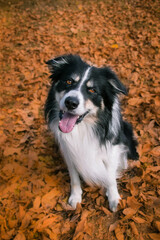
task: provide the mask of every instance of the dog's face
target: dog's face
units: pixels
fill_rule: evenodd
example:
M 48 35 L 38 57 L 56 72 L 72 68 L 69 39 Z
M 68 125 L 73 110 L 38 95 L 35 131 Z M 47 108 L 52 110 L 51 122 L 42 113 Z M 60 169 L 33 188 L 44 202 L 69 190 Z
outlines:
M 113 72 L 108 68 L 98 68 L 89 65 L 83 61 L 81 59 L 79 56 L 71 55 L 66 55 L 50 60 L 47 63 L 52 74 L 51 77 L 53 81 L 54 88 L 55 94 L 55 98 L 58 104 L 59 108 L 59 116 L 60 118 L 59 127 L 62 132 L 67 133 L 71 132 L 75 125 L 83 121 L 93 121 L 97 118 L 98 114 L 106 109 L 109 111 L 111 110 L 116 94 L 121 93 L 119 92 L 126 94 L 126 89 L 118 79 L 114 72 Z

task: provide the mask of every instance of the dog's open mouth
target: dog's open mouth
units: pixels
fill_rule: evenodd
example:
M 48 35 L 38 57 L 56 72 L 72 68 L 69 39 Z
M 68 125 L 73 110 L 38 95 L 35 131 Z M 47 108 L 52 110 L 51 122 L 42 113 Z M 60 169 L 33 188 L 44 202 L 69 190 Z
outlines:
M 60 111 L 59 117 L 60 117 L 59 125 L 59 129 L 64 133 L 68 133 L 72 131 L 75 125 L 81 122 L 86 115 L 87 115 L 89 111 L 88 111 L 82 115 L 78 116 L 80 115 L 74 115 L 68 112 L 66 112 Z

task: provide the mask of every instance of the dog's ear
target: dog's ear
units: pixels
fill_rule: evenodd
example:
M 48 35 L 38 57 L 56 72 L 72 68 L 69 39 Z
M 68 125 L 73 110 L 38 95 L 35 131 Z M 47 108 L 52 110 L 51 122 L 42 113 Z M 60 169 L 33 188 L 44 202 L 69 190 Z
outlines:
M 110 85 L 113 91 L 118 94 L 119 93 L 123 93 L 121 94 L 127 95 L 127 90 L 126 88 L 121 82 L 117 76 L 109 67 L 104 67 L 106 68 L 102 68 L 103 74 L 107 80 L 107 81 Z
M 50 60 L 46 62 L 51 73 L 50 79 L 51 77 L 52 81 L 57 82 L 60 77 L 60 76 L 63 72 L 64 68 L 70 63 L 70 60 L 72 55 L 64 55 L 57 57 Z
M 53 73 L 58 69 L 62 68 L 65 64 L 68 64 L 68 56 L 66 55 L 62 55 L 64 56 L 60 56 L 53 59 L 48 60 L 46 63 L 47 64 L 49 69 L 51 73 Z

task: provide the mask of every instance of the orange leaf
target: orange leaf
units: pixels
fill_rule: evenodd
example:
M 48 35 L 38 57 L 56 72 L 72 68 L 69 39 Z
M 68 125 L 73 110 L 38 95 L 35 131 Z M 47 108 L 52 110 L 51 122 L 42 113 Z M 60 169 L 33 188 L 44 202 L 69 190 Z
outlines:
M 158 146 L 156 147 L 151 150 L 151 154 L 156 157 L 159 157 L 160 155 L 160 146 Z
M 82 233 L 83 233 L 85 227 L 85 223 L 87 219 L 88 214 L 89 216 L 89 211 L 88 210 L 84 210 L 82 213 L 81 219 L 76 228 L 73 238 L 74 240 L 78 239 L 81 234 Z
M 114 48 L 117 49 L 119 47 L 118 44 L 114 44 L 110 46 L 112 47 L 110 48 Z
M 142 204 L 136 201 L 138 200 L 134 199 L 136 198 L 132 196 L 133 197 L 128 197 L 127 199 L 127 203 L 130 208 L 137 210 L 142 206 Z
M 131 98 L 128 100 L 128 104 L 132 106 L 136 106 L 141 104 L 143 101 L 141 98 L 137 97 L 138 98 L 134 97 L 136 98 Z
M 54 208 L 57 202 L 57 197 L 61 195 L 60 191 L 59 191 L 55 188 L 53 189 L 42 197 L 42 206 L 49 208 Z
M 130 222 L 130 224 L 132 231 L 135 235 L 139 235 L 137 228 L 134 222 Z
M 53 231 L 47 228 L 46 230 L 45 228 L 45 232 L 49 235 L 50 238 L 48 239 L 54 239 L 52 240 L 57 239 L 59 239 L 57 237 L 57 233 L 56 233 Z
M 30 223 L 31 219 L 31 216 L 27 213 L 26 213 L 22 221 L 20 228 L 23 229 L 27 228 Z
M 109 229 L 109 233 L 110 232 L 114 231 L 117 226 L 119 222 L 120 221 L 118 221 L 114 222 L 114 223 L 110 225 Z
M 142 223 L 142 224 L 146 222 L 145 220 L 139 217 L 133 217 L 132 219 L 137 223 Z
M 15 153 L 20 154 L 20 149 L 12 147 L 6 147 L 3 154 L 5 155 L 3 156 L 9 156 L 15 154 Z
M 25 211 L 23 206 L 19 205 L 19 211 L 18 215 L 19 221 L 23 221 L 21 220 L 23 219 L 25 215 Z
M 156 233 L 150 233 L 148 234 L 151 239 L 154 240 L 159 240 L 160 238 L 160 234 Z
M 33 204 L 33 208 L 38 209 L 40 206 L 41 200 L 40 196 L 37 196 L 34 201 Z
M 43 221 L 42 228 L 45 228 L 49 226 L 50 225 L 55 223 L 55 219 L 57 218 L 53 217 L 50 217 L 52 218 L 48 218 Z
M 21 232 L 19 232 L 14 239 L 15 240 L 26 240 L 26 239 L 25 235 Z
M 155 220 L 154 225 L 159 232 L 160 232 L 160 221 L 156 221 Z
M 158 96 L 157 95 L 154 99 L 155 103 L 156 106 L 160 107 L 160 97 Z
M 137 211 L 136 209 L 128 208 L 127 208 L 123 210 L 123 214 L 126 215 L 130 215 L 130 216 L 134 215 Z
M 129 190 L 131 194 L 131 195 L 136 196 L 138 193 L 138 189 L 134 186 L 134 182 L 133 184 L 130 180 L 126 187 L 128 188 L 126 189 L 130 189 Z
M 103 212 L 107 215 L 112 215 L 112 213 L 106 208 L 102 206 L 101 208 Z
M 115 230 L 115 233 L 117 240 L 124 240 L 124 236 L 122 230 L 119 225 L 118 225 Z

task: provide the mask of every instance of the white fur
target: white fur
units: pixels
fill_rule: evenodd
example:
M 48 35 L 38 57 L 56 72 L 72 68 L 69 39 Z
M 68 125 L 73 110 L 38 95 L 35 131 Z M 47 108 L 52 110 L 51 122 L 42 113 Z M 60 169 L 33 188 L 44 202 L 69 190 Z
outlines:
M 109 128 L 112 133 L 116 136 L 117 136 L 117 134 L 120 128 L 120 123 L 119 119 L 120 111 L 119 102 L 118 98 L 115 98 L 112 108 L 112 122 L 111 120 Z
M 50 127 L 52 131 L 55 135 L 60 145 L 60 147 L 68 167 L 71 180 L 71 195 L 69 199 L 69 203 L 75 208 L 77 203 L 81 202 L 81 198 L 82 192 L 80 183 L 79 174 L 82 176 L 85 181 L 89 184 L 95 184 L 99 186 L 107 189 L 106 195 L 108 196 L 109 204 L 111 210 L 114 211 L 116 210 L 120 197 L 118 192 L 116 180 L 119 171 L 122 165 L 126 165 L 127 160 L 126 155 L 125 147 L 122 145 L 113 145 L 109 142 L 106 142 L 106 146 L 100 147 L 98 140 L 94 134 L 93 129 L 93 124 L 87 123 L 83 120 L 80 124 L 75 126 L 72 132 L 66 134 L 59 131 L 58 126 L 58 122 L 51 123 Z
M 88 79 L 90 71 L 92 67 L 88 67 L 86 71 L 84 72 L 83 77 L 80 83 L 78 90 L 80 90 L 82 85 L 83 85 L 84 82 Z
M 58 60 L 53 59 L 53 62 L 56 67 L 61 67 L 61 65 L 67 64 L 69 63 L 65 60 L 67 59 L 62 58 Z

